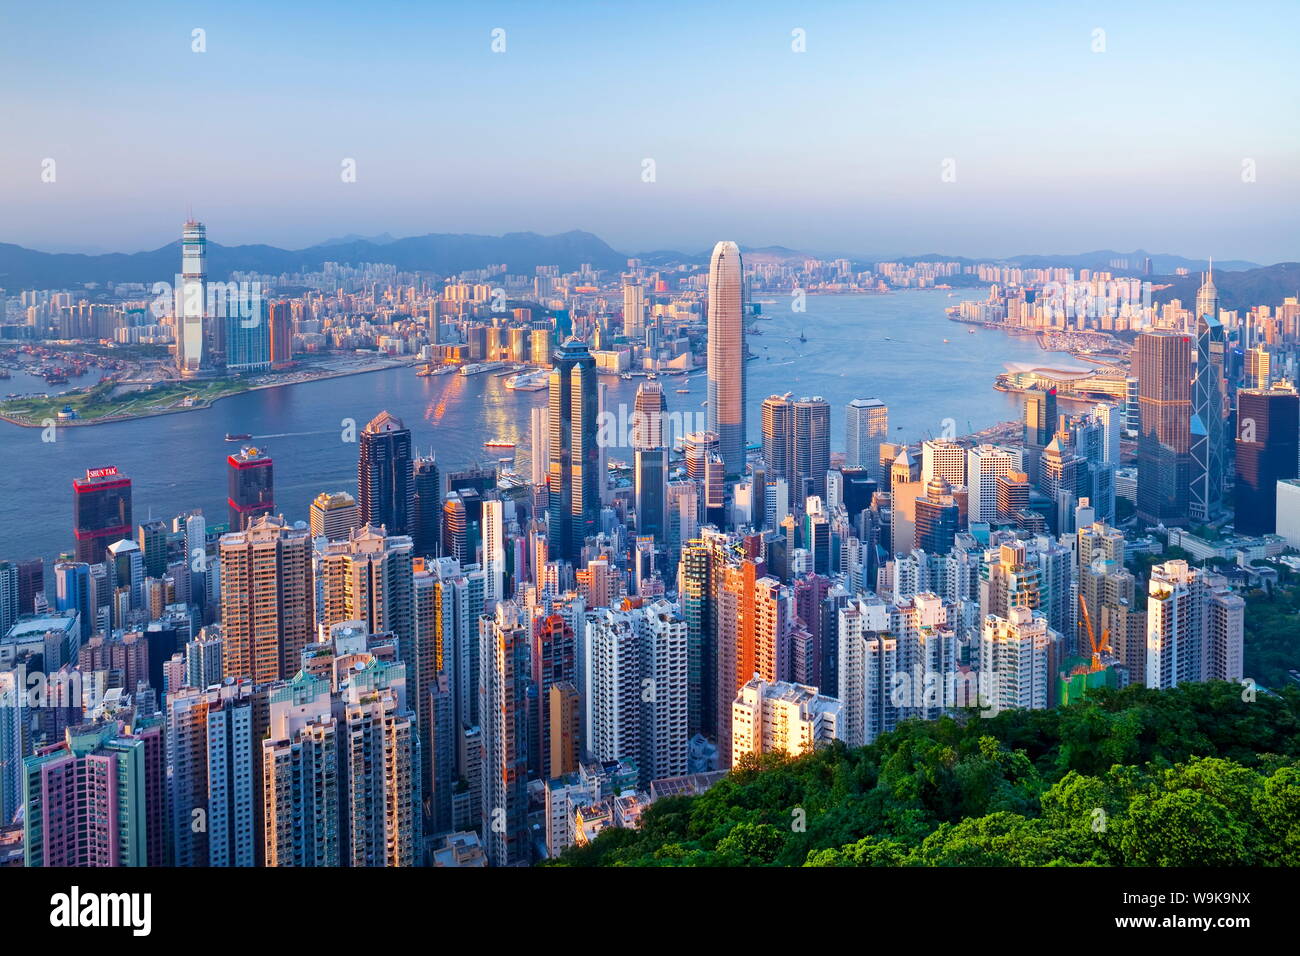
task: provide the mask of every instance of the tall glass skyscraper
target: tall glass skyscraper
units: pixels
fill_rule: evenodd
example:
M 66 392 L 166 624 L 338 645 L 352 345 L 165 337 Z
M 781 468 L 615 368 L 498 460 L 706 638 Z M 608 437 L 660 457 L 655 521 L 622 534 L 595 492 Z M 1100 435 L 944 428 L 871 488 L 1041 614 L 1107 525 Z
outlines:
M 410 432 L 398 417 L 384 410 L 366 425 L 361 434 L 358 464 L 358 492 L 357 499 L 362 524 L 383 525 L 390 535 L 410 534 L 415 502 L 415 484 L 413 478 L 413 461 Z
M 846 410 L 846 466 L 853 468 L 866 468 L 872 477 L 878 480 L 880 475 L 879 445 L 888 438 L 888 411 L 886 405 L 878 399 L 856 399 L 848 403 Z
M 606 476 L 600 472 L 600 450 L 597 444 L 598 393 L 595 360 L 586 344 L 571 338 L 554 353 L 549 389 L 549 463 L 548 478 L 549 500 L 549 551 L 552 559 L 577 562 L 586 539 L 596 531 L 601 504 L 600 492 Z
M 745 350 L 743 316 L 743 270 L 741 254 L 734 241 L 719 241 L 712 252 L 708 285 L 707 408 L 707 429 L 719 434 L 721 455 L 728 475 L 740 475 L 744 471 L 746 455 L 745 384 Z
M 1138 469 L 1136 510 L 1139 521 L 1175 527 L 1188 519 L 1191 429 L 1191 385 L 1190 338 L 1180 334 L 1144 333 L 1138 337 L 1135 358 L 1138 381 L 1141 424 L 1138 446 Z
M 1193 386 L 1193 403 L 1191 425 L 1191 466 L 1189 514 L 1193 521 L 1207 521 L 1219 515 L 1223 505 L 1223 479 L 1227 469 L 1227 451 L 1225 437 L 1225 418 L 1226 390 L 1225 375 L 1226 339 L 1224 327 L 1217 317 L 1217 297 L 1213 297 L 1213 302 L 1205 302 L 1206 306 L 1215 310 L 1200 315 L 1197 322 L 1196 368 Z M 1206 296 L 1203 286 L 1198 301 L 1198 306 Z

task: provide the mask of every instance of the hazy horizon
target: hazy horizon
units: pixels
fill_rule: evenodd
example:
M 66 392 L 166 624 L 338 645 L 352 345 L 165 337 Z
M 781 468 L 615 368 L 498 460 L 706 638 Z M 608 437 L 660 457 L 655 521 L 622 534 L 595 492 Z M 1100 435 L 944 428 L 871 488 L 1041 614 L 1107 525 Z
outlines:
M 6 11 L 0 57 L 7 134 L 0 145 L 0 240 L 44 251 L 134 252 L 173 242 L 190 207 L 222 246 L 260 243 L 297 250 L 343 235 L 589 231 L 623 252 L 707 250 L 721 236 L 748 245 L 867 256 L 939 254 L 979 258 L 1115 249 L 1271 263 L 1300 260 L 1294 213 L 1300 201 L 1300 147 L 1293 130 L 1300 70 L 1290 48 L 1300 10 L 1282 2 L 1222 5 L 1101 3 L 1080 11 L 1009 2 L 989 9 L 942 2 L 919 8 L 760 3 L 713 10 L 683 3 L 573 4 L 558 10 L 520 3 L 368 9 L 332 2 L 275 7 L 236 2 L 217 5 L 140 4 L 129 17 L 89 3 Z M 341 166 L 355 160 L 356 182 L 342 182 Z M 56 181 L 42 182 L 44 160 L 56 162 Z M 205 53 L 192 52 L 195 28 L 204 30 Z M 495 29 L 504 30 L 505 52 L 492 52 Z M 654 182 L 642 181 L 647 158 L 654 161 Z

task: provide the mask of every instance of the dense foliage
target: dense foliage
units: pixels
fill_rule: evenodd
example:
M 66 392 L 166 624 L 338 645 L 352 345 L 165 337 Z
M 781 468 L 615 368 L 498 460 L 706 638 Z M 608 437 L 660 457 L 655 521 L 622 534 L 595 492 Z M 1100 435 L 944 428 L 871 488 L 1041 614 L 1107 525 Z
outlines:
M 751 760 L 699 797 L 661 799 L 648 808 L 637 830 L 608 829 L 588 846 L 572 848 L 551 865 L 733 866 L 738 865 L 878 866 L 909 865 L 1300 865 L 1300 689 L 1248 698 L 1240 685 L 1210 682 L 1156 692 L 1135 686 L 1119 691 L 1100 689 L 1078 704 L 1047 711 L 1005 711 L 988 720 L 974 715 L 934 722 L 910 722 L 863 749 L 838 745 L 795 759 L 771 755 Z
M 1268 590 L 1253 590 L 1248 594 L 1245 614 L 1244 673 L 1265 687 L 1278 688 L 1294 682 L 1289 671 L 1300 669 L 1300 587 L 1276 587 Z

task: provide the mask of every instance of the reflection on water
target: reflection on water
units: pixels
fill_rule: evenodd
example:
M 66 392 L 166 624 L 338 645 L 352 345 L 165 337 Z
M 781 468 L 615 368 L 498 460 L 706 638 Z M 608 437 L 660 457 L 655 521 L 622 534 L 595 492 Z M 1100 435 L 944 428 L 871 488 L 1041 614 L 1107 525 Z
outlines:
M 499 459 L 503 449 L 483 449 L 484 440 L 515 441 L 517 471 L 528 473 L 530 410 L 547 402 L 547 391 L 506 390 L 504 374 L 416 376 L 413 369 L 397 369 L 246 393 L 219 402 L 208 410 L 60 431 L 52 445 L 41 442 L 41 432 L 0 423 L 0 449 L 17 481 L 6 480 L 0 503 L 0 558 L 53 557 L 71 547 L 72 479 L 87 468 L 113 464 L 133 479 L 136 522 L 200 507 L 214 523 L 226 520 L 226 456 L 236 447 L 224 441 L 225 433 L 250 433 L 273 455 L 278 508 L 291 520 L 305 520 L 311 499 L 321 490 L 355 490 L 357 447 L 343 440 L 350 418 L 357 433 L 380 409 L 390 409 L 412 429 L 414 446 L 424 455 L 431 447 L 445 469 Z M 959 433 L 1018 416 L 1019 400 L 990 388 L 995 375 L 1007 361 L 1042 363 L 1044 355 L 1031 338 L 986 331 L 971 336 L 944 316 L 943 307 L 958 301 L 933 291 L 876 296 L 809 297 L 805 314 L 790 313 L 787 303 L 764 307 L 769 316 L 755 324 L 764 334 L 747 337 L 756 359 L 746 363 L 749 440 L 761 438 L 759 404 L 769 394 L 821 395 L 832 404 L 832 449 L 843 449 L 843 406 L 855 397 L 878 397 L 890 406 L 891 436 L 912 441 L 939 432 L 944 418 L 955 419 Z M 699 411 L 706 392 L 705 375 L 669 376 L 664 383 L 669 411 Z M 638 382 L 606 377 L 609 404 L 632 403 Z

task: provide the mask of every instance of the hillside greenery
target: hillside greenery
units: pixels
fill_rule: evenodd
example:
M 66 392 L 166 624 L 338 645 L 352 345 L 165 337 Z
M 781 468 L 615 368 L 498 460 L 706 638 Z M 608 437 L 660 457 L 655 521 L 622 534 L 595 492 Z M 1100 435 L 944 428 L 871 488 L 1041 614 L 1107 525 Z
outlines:
M 1043 866 L 1300 865 L 1300 688 L 1252 695 L 1240 685 L 1215 682 L 1156 692 L 1142 687 L 1097 690 L 1076 705 L 1046 711 L 1005 711 L 990 719 L 966 714 L 933 722 L 909 722 L 866 747 L 851 749 L 839 744 L 797 758 L 769 755 L 750 759 L 701 796 L 662 798 L 645 811 L 639 829 L 607 829 L 587 846 L 571 848 L 549 866 Z

